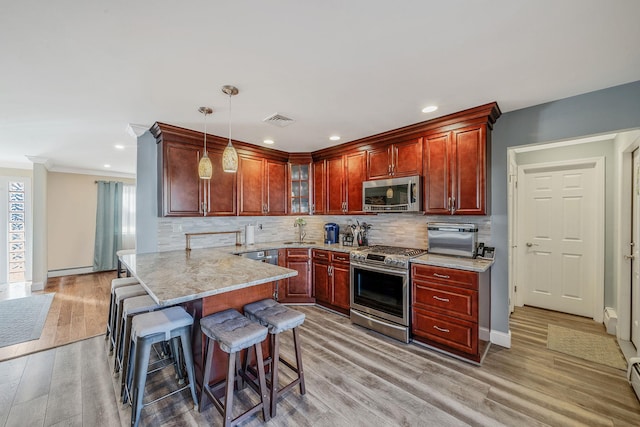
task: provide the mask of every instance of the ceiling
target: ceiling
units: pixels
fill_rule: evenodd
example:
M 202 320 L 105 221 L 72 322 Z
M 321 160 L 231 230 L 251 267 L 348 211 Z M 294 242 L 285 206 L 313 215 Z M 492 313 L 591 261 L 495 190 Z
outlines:
M 197 107 L 210 105 L 215 113 L 207 118 L 209 133 L 227 137 L 229 121 L 229 98 L 220 91 L 224 84 L 236 85 L 241 93 L 232 98 L 232 138 L 259 145 L 267 138 L 275 140 L 274 148 L 290 152 L 308 152 L 495 101 L 505 112 L 625 83 L 640 80 L 640 0 L 530 0 L 375 1 L 371 0 L 329 1 L 191 1 L 143 0 L 131 1 L 24 0 L 4 2 L 0 19 L 0 167 L 32 167 L 28 156 L 56 171 L 135 175 L 135 137 L 127 131 L 129 123 L 136 130 L 147 128 L 157 121 L 202 131 L 204 120 Z M 296 121 L 283 129 L 262 121 L 276 112 Z M 431 103 L 440 108 L 427 115 L 420 110 Z M 328 139 L 334 133 L 342 137 L 337 143 Z

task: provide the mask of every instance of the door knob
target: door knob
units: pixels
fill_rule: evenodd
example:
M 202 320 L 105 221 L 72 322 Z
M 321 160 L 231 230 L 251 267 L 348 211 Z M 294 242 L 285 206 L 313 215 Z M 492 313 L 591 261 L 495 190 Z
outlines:
M 635 255 L 624 255 L 624 258 L 628 260 L 632 260 L 635 259 Z
M 531 243 L 532 242 L 527 242 L 526 245 L 527 247 L 538 246 L 539 246 L 539 244 Z

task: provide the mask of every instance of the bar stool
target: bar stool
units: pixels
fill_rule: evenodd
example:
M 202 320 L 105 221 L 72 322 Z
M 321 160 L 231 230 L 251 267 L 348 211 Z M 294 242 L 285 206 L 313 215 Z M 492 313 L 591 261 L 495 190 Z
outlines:
M 122 306 L 121 325 L 120 330 L 116 337 L 114 364 L 114 375 L 124 369 L 125 372 L 121 375 L 121 396 L 124 389 L 124 380 L 126 377 L 126 371 L 129 365 L 128 353 L 130 348 L 131 324 L 131 320 L 134 315 L 157 310 L 161 308 L 149 295 L 143 295 L 124 299 Z
M 128 269 L 123 269 L 122 266 L 122 262 L 120 258 L 122 256 L 130 254 L 135 254 L 135 249 L 129 249 L 127 250 L 122 250 L 116 251 L 117 261 L 117 277 L 119 278 L 123 277 L 122 276 L 123 271 L 127 277 L 130 277 L 131 275 Z
M 139 422 L 142 408 L 186 389 L 190 388 L 195 410 L 199 407 L 196 394 L 193 358 L 191 347 L 191 327 L 193 323 L 193 319 L 180 305 L 168 308 L 136 315 L 131 320 L 131 347 L 129 356 L 133 364 L 128 373 L 125 392 L 131 399 L 132 412 L 131 417 L 131 426 L 137 427 Z M 174 357 L 180 353 L 180 342 L 189 381 L 188 385 L 177 389 L 151 402 L 144 404 L 144 394 L 152 345 L 170 340 Z M 182 369 L 181 365 L 176 363 L 176 370 Z
M 112 327 L 113 319 L 112 319 L 115 291 L 117 289 L 124 286 L 128 286 L 140 283 L 136 278 L 128 277 L 125 278 L 117 278 L 112 280 L 111 285 L 110 303 L 107 323 L 106 327 L 105 340 L 108 339 L 112 331 Z
M 306 393 L 298 327 L 305 321 L 305 314 L 278 303 L 271 299 L 266 299 L 257 302 L 245 305 L 244 310 L 245 316 L 267 327 L 271 336 L 271 342 L 272 360 L 270 384 L 271 390 L 270 398 L 271 408 L 271 417 L 276 417 L 276 406 L 278 398 L 299 384 L 301 396 Z M 292 329 L 296 362 L 296 366 L 280 356 L 279 345 L 279 339 L 280 333 Z M 297 374 L 297 378 L 284 387 L 279 388 L 279 361 Z
M 112 330 L 109 349 L 111 355 L 116 345 L 116 341 L 117 337 L 120 333 L 122 322 L 122 303 L 128 298 L 144 295 L 148 295 L 147 291 L 139 284 L 135 284 L 133 285 L 123 286 L 114 290 L 114 302 L 112 314 L 112 319 L 111 330 Z
M 231 309 L 204 317 L 200 321 L 201 330 L 205 336 L 206 359 L 203 377 L 200 410 L 203 408 L 207 396 L 224 418 L 223 426 L 233 426 L 242 422 L 255 413 L 262 410 L 264 422 L 269 420 L 266 382 L 264 371 L 264 363 L 261 344 L 267 336 L 267 329 L 241 315 L 238 311 Z M 244 377 L 252 387 L 260 396 L 260 402 L 232 420 L 233 412 L 234 382 Z M 212 367 L 214 350 L 216 341 L 222 351 L 228 353 L 228 362 L 226 379 L 213 385 L 209 384 Z M 241 370 L 240 376 L 236 378 L 240 366 L 239 355 L 242 350 L 247 349 L 245 357 L 249 359 L 249 349 L 253 346 L 255 351 L 258 374 L 258 390 L 254 386 L 254 379 L 247 376 L 246 372 Z M 224 404 L 215 396 L 215 392 L 225 385 Z

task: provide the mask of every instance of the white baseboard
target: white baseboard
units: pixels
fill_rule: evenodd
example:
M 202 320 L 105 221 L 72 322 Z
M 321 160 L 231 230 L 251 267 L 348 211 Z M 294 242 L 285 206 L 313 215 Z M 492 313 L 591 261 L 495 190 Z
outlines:
M 490 334 L 490 343 L 497 345 L 507 348 L 511 348 L 511 332 L 506 333 L 498 331 L 492 330 Z
M 606 307 L 604 311 L 604 318 L 603 322 L 606 328 L 607 333 L 612 335 L 616 335 L 617 331 L 617 322 L 618 318 L 615 309 L 611 307 Z
M 31 282 L 31 283 L 30 287 L 31 291 L 40 291 L 44 290 L 44 287 L 45 283 L 43 282 Z
M 93 267 L 80 267 L 78 268 L 74 268 L 55 270 L 49 271 L 47 275 L 49 277 L 58 277 L 71 275 L 86 274 L 94 272 Z

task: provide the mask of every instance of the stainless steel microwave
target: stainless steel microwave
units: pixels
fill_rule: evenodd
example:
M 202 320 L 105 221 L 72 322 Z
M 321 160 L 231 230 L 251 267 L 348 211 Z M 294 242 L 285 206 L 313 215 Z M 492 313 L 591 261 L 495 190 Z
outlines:
M 421 181 L 420 176 L 406 177 L 367 181 L 363 181 L 363 210 L 367 212 L 391 213 L 398 212 L 417 212 L 421 211 L 421 206 L 420 199 L 421 189 L 420 185 Z

